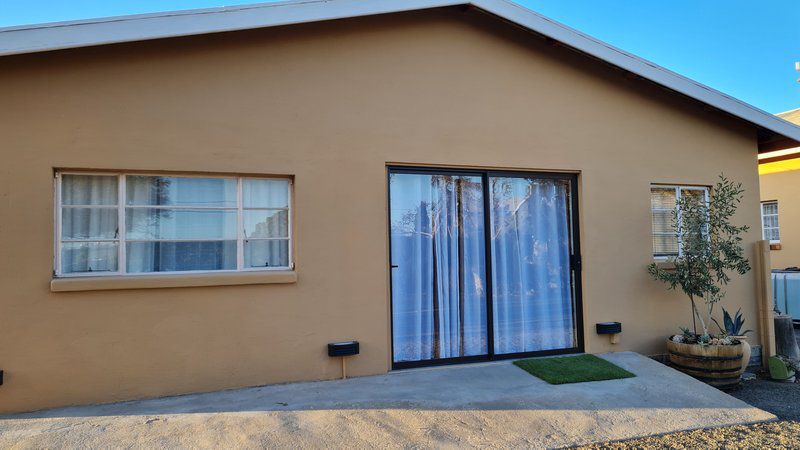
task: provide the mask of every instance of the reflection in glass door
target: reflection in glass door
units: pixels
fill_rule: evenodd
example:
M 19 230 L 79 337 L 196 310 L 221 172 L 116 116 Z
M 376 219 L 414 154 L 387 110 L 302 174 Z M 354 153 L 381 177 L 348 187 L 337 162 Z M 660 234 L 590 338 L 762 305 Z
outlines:
M 567 174 L 496 173 L 481 171 L 434 171 L 426 169 L 391 169 L 389 176 L 392 328 L 393 364 L 395 368 L 447 362 L 581 351 L 578 241 L 574 233 L 577 222 L 575 187 L 576 176 Z
M 564 349 L 577 347 L 570 262 L 571 244 L 569 214 L 569 180 L 523 176 L 505 177 L 490 176 L 490 190 L 491 253 L 494 344 L 494 354 L 509 354 Z
M 482 177 L 439 174 L 391 173 L 390 178 L 390 203 L 392 271 L 393 362 L 442 360 L 488 354 L 486 300 L 483 198 Z

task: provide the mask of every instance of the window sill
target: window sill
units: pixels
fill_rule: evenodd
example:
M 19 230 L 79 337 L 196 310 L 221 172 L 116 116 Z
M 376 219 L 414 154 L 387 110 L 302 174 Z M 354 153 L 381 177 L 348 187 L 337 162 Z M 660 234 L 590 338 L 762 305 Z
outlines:
M 64 278 L 51 279 L 50 288 L 51 292 L 63 292 L 109 290 L 191 287 L 222 286 L 265 284 L 288 284 L 297 282 L 297 275 L 295 271 L 288 270 L 284 271 L 264 271 L 225 273 L 171 274 L 155 274 L 127 276 L 82 277 Z

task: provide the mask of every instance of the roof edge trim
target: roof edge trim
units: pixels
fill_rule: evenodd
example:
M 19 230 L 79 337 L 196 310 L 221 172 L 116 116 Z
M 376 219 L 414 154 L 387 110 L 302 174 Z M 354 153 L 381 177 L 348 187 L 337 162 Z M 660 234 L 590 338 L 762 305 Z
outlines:
M 42 24 L 0 28 L 0 56 L 31 53 L 184 36 L 279 26 L 399 12 L 469 4 L 467 0 L 291 0 L 283 2 L 263 3 L 237 6 L 164 12 Z

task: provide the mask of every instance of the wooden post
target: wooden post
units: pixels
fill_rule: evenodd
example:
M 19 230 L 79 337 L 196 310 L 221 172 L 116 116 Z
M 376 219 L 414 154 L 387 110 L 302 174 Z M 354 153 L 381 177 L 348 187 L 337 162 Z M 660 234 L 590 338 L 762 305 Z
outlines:
M 759 334 L 762 347 L 762 366 L 768 370 L 768 358 L 776 354 L 775 345 L 775 337 L 771 272 L 770 249 L 770 244 L 768 240 L 759 240 L 755 245 L 754 271 L 756 276 L 758 310 L 759 318 Z

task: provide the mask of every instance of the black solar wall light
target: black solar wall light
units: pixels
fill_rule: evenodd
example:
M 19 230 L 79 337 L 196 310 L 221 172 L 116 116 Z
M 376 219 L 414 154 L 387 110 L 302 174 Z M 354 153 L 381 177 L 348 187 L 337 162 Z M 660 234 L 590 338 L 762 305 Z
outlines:
M 620 322 L 602 322 L 596 324 L 596 330 L 597 334 L 604 335 L 609 335 L 610 341 L 613 344 L 617 344 L 619 341 L 618 335 L 620 334 L 622 330 Z
M 331 357 L 341 357 L 342 371 L 342 379 L 347 379 L 346 370 L 346 357 L 358 355 L 360 351 L 358 341 L 346 341 L 344 342 L 328 343 L 328 355 Z

